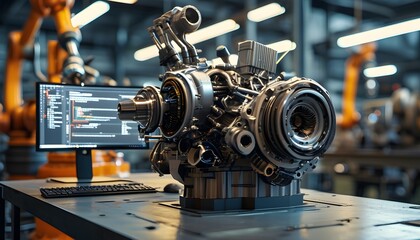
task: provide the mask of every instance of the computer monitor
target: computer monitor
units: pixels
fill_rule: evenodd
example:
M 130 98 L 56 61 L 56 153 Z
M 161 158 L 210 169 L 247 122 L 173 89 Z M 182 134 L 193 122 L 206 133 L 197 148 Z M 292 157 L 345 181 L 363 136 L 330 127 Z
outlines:
M 36 147 L 38 151 L 76 150 L 76 169 L 77 179 L 82 180 L 88 180 L 93 178 L 91 151 L 93 149 L 146 149 L 150 147 L 144 139 L 139 138 L 137 122 L 132 121 L 121 121 L 118 117 L 117 107 L 119 102 L 125 99 L 130 99 L 134 97 L 138 91 L 140 87 L 131 87 L 97 86 L 87 85 L 83 86 L 77 85 L 69 85 L 38 82 L 36 87 L 37 105 L 37 132 Z

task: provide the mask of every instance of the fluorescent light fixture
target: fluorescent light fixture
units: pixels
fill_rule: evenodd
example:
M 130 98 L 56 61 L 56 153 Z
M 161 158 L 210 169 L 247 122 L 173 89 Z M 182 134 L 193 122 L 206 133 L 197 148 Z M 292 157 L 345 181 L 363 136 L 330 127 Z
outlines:
M 108 1 L 121 3 L 128 4 L 133 4 L 137 2 L 137 0 L 108 0 Z
M 241 27 L 235 21 L 231 19 L 228 19 L 223 21 L 209 26 L 196 31 L 186 36 L 187 41 L 193 44 L 201 42 L 217 37 L 235 30 L 239 29 Z
M 237 54 L 232 54 L 229 56 L 229 60 L 230 64 L 234 65 L 238 65 L 237 64 L 239 58 Z
M 229 61 L 231 65 L 237 65 L 238 59 L 238 55 L 236 54 L 233 54 L 229 55 Z M 216 58 L 211 60 L 211 64 L 214 66 L 221 64 L 224 64 L 223 60 L 219 57 Z
M 396 36 L 412 32 L 419 31 L 420 29 L 420 18 L 415 19 L 383 27 L 378 28 L 371 30 L 358 33 L 342 37 L 340 37 L 337 41 L 338 46 L 344 48 L 350 47 L 362 44 L 369 42 L 372 42 L 387 38 Z
M 364 69 L 364 71 L 363 72 L 366 77 L 374 78 L 375 77 L 387 76 L 395 74 L 397 71 L 397 69 L 395 65 L 386 65 L 382 66 L 369 68 Z
M 296 43 L 289 40 L 285 40 L 281 41 L 273 43 L 266 45 L 266 46 L 271 48 L 275 50 L 280 53 L 282 52 L 291 51 L 295 49 L 296 49 Z
M 267 5 L 266 5 L 256 9 L 248 12 L 247 17 L 250 21 L 256 22 L 260 22 L 265 20 L 282 14 L 286 11 L 284 7 L 277 3 L 272 3 Z
M 82 28 L 85 24 L 86 25 L 97 18 L 109 11 L 110 7 L 108 3 L 101 1 L 96 1 L 71 18 L 71 22 L 74 27 Z
M 153 58 L 158 56 L 159 54 L 159 52 L 156 46 L 154 45 L 137 50 L 134 54 L 134 56 L 135 60 L 140 61 L 145 61 Z
M 239 29 L 240 27 L 233 19 L 228 19 L 221 22 L 208 26 L 190 34 L 186 35 L 186 38 L 189 43 L 194 44 L 208 40 L 217 37 L 235 30 Z M 138 61 L 145 61 L 152 58 L 156 57 L 159 55 L 157 47 L 154 45 L 138 50 L 134 53 L 134 58 Z M 176 44 L 173 44 L 178 52 L 180 51 Z

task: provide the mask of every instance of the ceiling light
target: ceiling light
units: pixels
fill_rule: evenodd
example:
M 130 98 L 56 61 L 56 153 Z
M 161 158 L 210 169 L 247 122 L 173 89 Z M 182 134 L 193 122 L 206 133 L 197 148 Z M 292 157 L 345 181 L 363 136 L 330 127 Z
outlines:
M 71 22 L 74 27 L 76 27 L 81 28 L 97 18 L 101 16 L 105 13 L 109 11 L 110 7 L 108 3 L 101 1 L 96 1 L 71 18 Z
M 134 54 L 134 56 L 135 60 L 140 61 L 145 61 L 155 57 L 159 55 L 159 52 L 156 46 L 154 45 L 137 50 Z
M 295 49 L 296 49 L 296 43 L 289 40 L 285 40 L 281 41 L 273 43 L 266 45 L 266 46 L 271 48 L 275 50 L 280 53 L 283 52 L 291 51 Z
M 229 63 L 232 65 L 237 65 L 238 59 L 238 55 L 236 54 L 230 54 L 228 58 L 229 58 Z M 214 66 L 222 64 L 224 64 L 223 60 L 219 57 L 216 58 L 211 60 L 211 64 Z
M 229 63 L 233 65 L 237 65 L 238 60 L 239 58 L 237 54 L 233 54 L 229 55 Z
M 194 44 L 208 40 L 217 37 L 235 30 L 239 29 L 240 26 L 232 19 L 229 19 L 201 29 L 197 31 L 190 34 L 186 35 L 186 38 L 189 43 Z M 139 61 L 145 61 L 152 58 L 157 57 L 159 54 L 157 47 L 154 45 L 138 50 L 134 53 L 134 58 Z M 175 44 L 172 44 L 178 52 L 180 51 L 179 47 Z
M 420 29 L 420 18 L 415 19 L 383 27 L 378 28 L 371 30 L 350 35 L 342 37 L 340 37 L 337 41 L 338 46 L 345 48 L 366 43 L 368 42 L 372 42 L 383 39 L 400 35 L 412 32 L 419 31 Z
M 387 76 L 395 74 L 397 71 L 397 69 L 395 65 L 386 65 L 382 66 L 369 68 L 364 69 L 364 71 L 363 72 L 366 77 L 372 78 L 376 77 Z
M 256 9 L 248 12 L 247 17 L 250 21 L 256 22 L 260 22 L 265 20 L 282 14 L 285 13 L 285 8 L 280 5 L 281 4 L 276 3 L 272 3 L 267 5 L 266 5 Z
M 228 19 L 223 21 L 209 26 L 196 31 L 186 36 L 187 41 L 193 44 L 201 42 L 217 37 L 235 30 L 239 29 L 241 27 L 235 21 L 231 19 Z
M 108 0 L 108 1 L 121 3 L 128 4 L 133 4 L 137 2 L 137 0 Z

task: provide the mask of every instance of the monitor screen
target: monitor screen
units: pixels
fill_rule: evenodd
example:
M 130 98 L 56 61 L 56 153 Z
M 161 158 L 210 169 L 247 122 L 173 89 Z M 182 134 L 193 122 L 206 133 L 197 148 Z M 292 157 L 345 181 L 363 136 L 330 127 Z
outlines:
M 139 138 L 137 123 L 133 121 L 121 121 L 118 117 L 117 105 L 120 101 L 133 98 L 139 90 L 139 86 L 135 88 L 127 87 L 91 86 L 68 85 L 47 83 L 37 83 L 37 149 L 42 151 L 81 149 L 131 149 L 148 148 L 148 144 L 144 140 Z

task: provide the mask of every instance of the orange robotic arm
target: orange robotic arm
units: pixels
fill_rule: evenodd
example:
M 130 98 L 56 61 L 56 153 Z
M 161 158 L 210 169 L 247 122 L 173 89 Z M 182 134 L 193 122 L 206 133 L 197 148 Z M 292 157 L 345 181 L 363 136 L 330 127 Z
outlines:
M 346 70 L 344 86 L 343 90 L 342 109 L 342 116 L 337 117 L 337 125 L 343 128 L 350 128 L 357 124 L 360 118 L 359 114 L 356 109 L 355 103 L 359 76 L 361 67 L 364 62 L 369 61 L 374 59 L 375 55 L 376 45 L 373 43 L 369 43 L 361 46 L 360 51 L 350 56 L 346 63 Z
M 61 83 L 62 78 L 61 74 L 62 72 L 63 64 L 67 56 L 67 54 L 59 45 L 57 41 L 52 40 L 48 42 L 48 67 L 47 71 L 48 75 L 48 81 L 54 83 Z
M 83 62 L 80 58 L 78 51 L 78 45 L 81 38 L 80 31 L 72 26 L 71 21 L 70 8 L 74 5 L 74 0 L 30 0 L 32 8 L 28 19 L 21 32 L 12 32 L 9 36 L 9 44 L 6 68 L 6 73 L 4 93 L 4 107 L 5 113 L 0 115 L 0 131 L 4 132 L 8 132 L 12 130 L 27 130 L 31 133 L 35 128 L 35 121 L 27 121 L 35 118 L 35 111 L 21 111 L 22 100 L 21 79 L 22 62 L 25 58 L 29 58 L 33 47 L 33 43 L 35 36 L 41 26 L 43 17 L 52 16 L 56 24 L 57 30 L 62 48 L 64 48 L 68 54 L 74 56 L 73 62 L 76 62 L 76 67 L 72 64 L 72 69 L 76 69 L 79 73 L 74 77 L 79 77 L 84 74 L 83 69 Z

